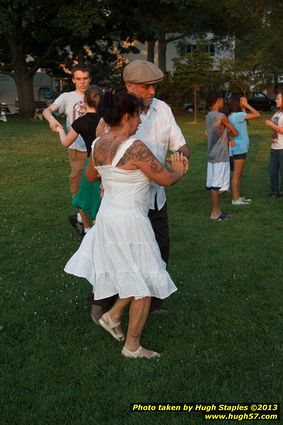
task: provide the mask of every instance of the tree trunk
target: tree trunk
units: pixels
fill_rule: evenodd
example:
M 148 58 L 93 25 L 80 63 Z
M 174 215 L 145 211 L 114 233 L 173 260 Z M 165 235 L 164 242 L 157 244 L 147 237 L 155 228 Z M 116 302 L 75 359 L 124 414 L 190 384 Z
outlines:
M 146 43 L 148 43 L 147 58 L 147 60 L 153 63 L 154 63 L 155 50 L 155 46 L 156 40 L 150 40 Z
M 194 99 L 194 124 L 197 124 L 197 90 L 195 87 L 193 91 Z
M 278 94 L 279 87 L 278 78 L 278 74 L 276 73 L 274 74 L 274 78 L 273 82 L 274 80 L 273 90 L 273 94 Z
M 160 69 L 165 73 L 166 73 L 166 51 L 167 45 L 165 35 L 166 37 L 166 33 L 164 28 L 160 29 L 158 36 L 158 64 Z
M 33 89 L 33 78 L 34 74 L 28 68 L 25 56 L 24 46 L 22 42 L 18 40 L 11 34 L 5 34 L 6 38 L 8 42 L 11 54 L 13 71 L 14 71 L 14 76 L 17 89 L 19 110 L 19 114 L 25 117 L 30 118 L 34 116 L 35 109 L 35 105 Z
M 15 69 L 15 80 L 17 88 L 18 96 L 19 114 L 24 117 L 33 118 L 35 110 L 35 105 L 33 89 L 33 77 L 28 73 L 23 73 L 22 69 Z

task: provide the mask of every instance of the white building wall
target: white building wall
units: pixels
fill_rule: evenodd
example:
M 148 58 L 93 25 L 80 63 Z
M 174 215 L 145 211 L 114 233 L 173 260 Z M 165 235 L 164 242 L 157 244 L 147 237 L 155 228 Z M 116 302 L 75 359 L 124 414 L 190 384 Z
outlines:
M 214 59 L 213 63 L 214 69 L 218 69 L 219 61 L 222 59 L 231 59 L 235 57 L 235 40 L 223 40 L 227 43 L 218 43 L 213 41 L 213 34 L 207 34 L 206 38 L 209 43 L 213 43 L 215 48 L 215 53 L 213 57 Z M 173 59 L 179 56 L 177 49 L 178 40 L 167 44 L 166 59 L 166 68 L 168 72 L 173 72 Z M 131 43 L 140 50 L 139 54 L 132 53 L 125 55 L 129 62 L 136 59 L 147 60 L 147 44 L 138 43 L 138 42 Z M 185 37 L 182 40 L 188 45 L 197 44 L 197 38 Z M 155 48 L 154 63 L 158 65 L 158 46 L 156 42 Z
M 44 101 L 48 104 L 53 102 L 53 95 L 52 93 L 55 89 L 55 79 L 49 75 L 45 72 L 39 72 L 34 75 L 33 84 L 33 88 L 35 101 Z M 18 98 L 17 90 L 15 81 L 13 77 L 5 74 L 0 74 L 0 104 L 5 104 L 8 108 L 11 113 L 16 113 L 17 109 L 16 105 Z

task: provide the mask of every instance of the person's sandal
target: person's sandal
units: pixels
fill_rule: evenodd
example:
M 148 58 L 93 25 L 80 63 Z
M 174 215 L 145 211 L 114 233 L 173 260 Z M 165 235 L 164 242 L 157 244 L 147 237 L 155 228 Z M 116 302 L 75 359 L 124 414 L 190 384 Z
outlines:
M 124 341 L 125 338 L 123 333 L 121 332 L 115 332 L 114 329 L 115 328 L 119 326 L 121 322 L 114 323 L 109 313 L 105 313 L 99 320 L 99 324 L 108 332 L 119 342 Z
M 153 351 L 152 354 L 148 357 L 142 354 L 143 347 L 141 346 L 135 351 L 131 351 L 129 350 L 124 346 L 122 350 L 122 355 L 126 358 L 144 358 L 148 359 L 159 358 L 160 356 L 161 355 L 157 352 Z

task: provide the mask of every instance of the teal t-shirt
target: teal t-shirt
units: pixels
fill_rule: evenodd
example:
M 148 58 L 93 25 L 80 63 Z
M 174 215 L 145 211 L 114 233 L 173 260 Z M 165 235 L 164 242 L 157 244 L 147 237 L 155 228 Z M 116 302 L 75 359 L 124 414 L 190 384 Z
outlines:
M 238 132 L 238 136 L 232 138 L 236 142 L 236 146 L 230 148 L 231 153 L 234 155 L 243 154 L 243 153 L 247 153 L 249 148 L 249 138 L 247 128 L 247 123 L 246 119 L 247 113 L 243 112 L 237 112 L 230 114 L 228 118 L 230 122 L 237 131 Z

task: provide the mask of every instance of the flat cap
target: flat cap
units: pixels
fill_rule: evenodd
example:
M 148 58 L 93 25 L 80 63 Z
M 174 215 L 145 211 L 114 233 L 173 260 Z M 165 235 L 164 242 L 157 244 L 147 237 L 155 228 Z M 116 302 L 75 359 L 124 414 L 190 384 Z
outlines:
M 135 84 L 144 83 L 150 84 L 160 82 L 164 77 L 164 73 L 155 65 L 151 62 L 143 60 L 135 60 L 125 66 L 123 73 L 124 82 L 127 82 Z

